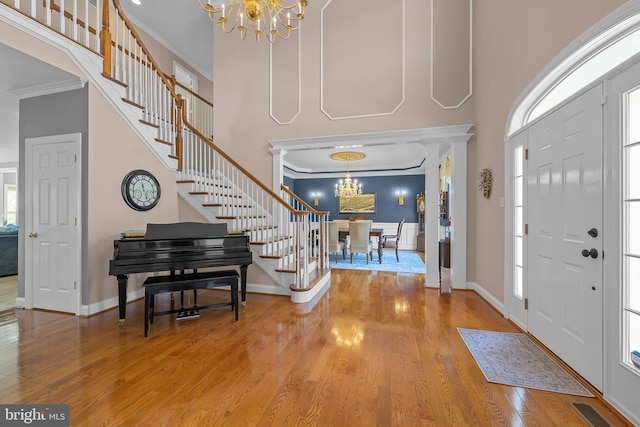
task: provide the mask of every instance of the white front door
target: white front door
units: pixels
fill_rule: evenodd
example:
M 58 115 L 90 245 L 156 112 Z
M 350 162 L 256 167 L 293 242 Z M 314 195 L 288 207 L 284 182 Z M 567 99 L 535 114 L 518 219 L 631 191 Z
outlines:
M 598 389 L 603 390 L 603 344 L 602 205 L 603 124 L 602 101 L 602 86 L 597 86 L 531 126 L 528 137 L 529 154 L 527 188 L 528 206 L 527 287 L 529 303 L 528 320 L 528 331 Z
M 26 206 L 26 255 L 25 259 L 26 287 L 30 295 L 31 307 L 79 314 L 80 264 L 78 220 L 80 167 L 78 162 L 80 151 L 81 134 L 64 135 L 27 139 L 26 144 L 27 165 Z

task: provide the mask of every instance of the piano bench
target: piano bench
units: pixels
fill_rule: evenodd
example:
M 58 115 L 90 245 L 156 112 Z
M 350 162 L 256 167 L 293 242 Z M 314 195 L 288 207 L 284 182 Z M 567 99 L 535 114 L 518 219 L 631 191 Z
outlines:
M 149 323 L 153 323 L 154 316 L 176 313 L 182 314 L 187 313 L 199 313 L 200 309 L 224 306 L 231 306 L 232 310 L 235 310 L 235 320 L 238 321 L 238 281 L 239 275 L 236 270 L 225 270 L 221 271 L 200 272 L 183 274 L 176 274 L 148 277 L 142 285 L 145 289 L 144 332 L 144 337 L 148 336 Z M 181 296 L 181 308 L 158 312 L 154 312 L 155 304 L 155 295 L 160 293 L 189 291 L 193 289 L 194 295 L 194 306 L 186 308 L 182 306 L 183 300 Z M 197 289 L 202 289 L 219 287 L 222 286 L 230 286 L 231 292 L 231 302 L 218 303 L 202 306 L 197 306 Z

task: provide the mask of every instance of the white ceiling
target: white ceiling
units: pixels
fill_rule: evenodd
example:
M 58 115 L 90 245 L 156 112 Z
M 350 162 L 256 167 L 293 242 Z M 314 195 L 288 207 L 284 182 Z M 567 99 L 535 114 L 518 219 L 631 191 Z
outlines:
M 199 5 L 197 0 L 141 0 L 141 5 L 135 5 L 129 0 L 121 0 L 120 3 L 127 17 L 136 25 L 170 50 L 210 80 L 212 80 L 213 66 L 213 44 L 214 24 L 210 22 L 206 14 Z M 164 70 L 165 73 L 171 70 Z
M 16 50 L 1 43 L 0 44 L 0 164 L 17 163 L 18 159 L 18 107 L 19 99 L 34 94 L 52 93 L 54 91 L 66 90 L 71 87 L 77 88 L 79 79 L 75 76 Z

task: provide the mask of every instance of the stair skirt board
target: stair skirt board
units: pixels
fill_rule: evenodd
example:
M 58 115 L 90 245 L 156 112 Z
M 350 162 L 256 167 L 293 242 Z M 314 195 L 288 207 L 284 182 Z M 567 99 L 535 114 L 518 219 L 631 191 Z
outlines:
M 298 304 L 309 303 L 313 300 L 317 301 L 329 288 L 331 284 L 331 273 L 327 274 L 310 289 L 305 291 L 293 291 L 291 294 L 291 301 Z

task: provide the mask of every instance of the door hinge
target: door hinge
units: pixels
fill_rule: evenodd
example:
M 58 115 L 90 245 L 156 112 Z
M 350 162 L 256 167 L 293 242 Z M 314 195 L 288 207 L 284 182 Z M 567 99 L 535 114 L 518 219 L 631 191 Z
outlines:
M 74 163 L 77 163 L 77 154 L 74 154 Z
M 528 298 L 525 298 L 524 301 L 524 309 L 527 310 L 528 310 Z
M 528 160 L 528 149 L 525 148 L 524 153 L 524 159 L 527 160 Z
M 77 217 L 75 217 L 74 220 L 74 225 L 77 226 Z
M 524 234 L 527 235 L 528 235 L 528 224 L 524 224 Z
M 77 288 L 77 283 L 78 282 L 74 281 L 74 290 L 78 289 Z
M 608 99 L 607 95 L 602 95 L 601 98 L 601 105 L 605 105 L 608 101 Z

